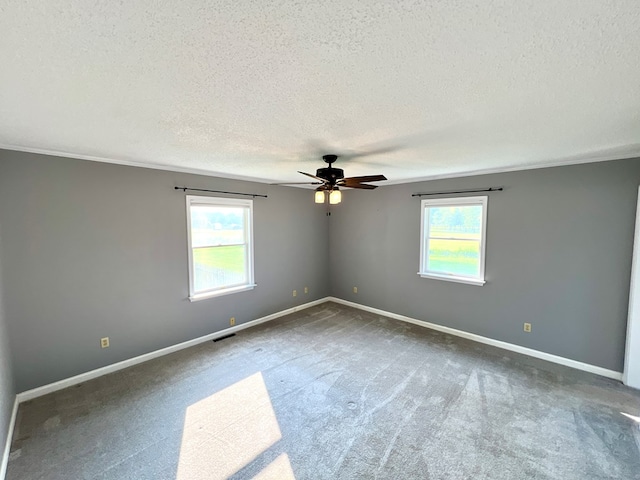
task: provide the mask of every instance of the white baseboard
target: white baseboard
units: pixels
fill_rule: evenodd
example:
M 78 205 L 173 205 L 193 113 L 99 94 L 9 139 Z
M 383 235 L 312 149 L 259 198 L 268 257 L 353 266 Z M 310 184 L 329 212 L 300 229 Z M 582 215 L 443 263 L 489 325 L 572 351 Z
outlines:
M 9 423 L 6 442 L 1 461 L 0 466 L 0 479 L 5 479 L 6 473 L 8 466 L 9 457 L 10 451 L 17 414 L 19 402 L 17 396 L 15 397 L 14 403 L 10 421 Z
M 259 324 L 317 305 L 328 301 L 327 297 L 310 302 L 271 314 L 261 318 L 215 332 L 211 334 L 158 350 L 110 365 L 93 370 L 65 379 L 46 385 L 22 392 L 17 395 L 17 403 L 23 402 L 108 374 L 187 348 L 234 333 Z
M 496 347 L 566 366 L 621 381 L 622 379 L 622 373 L 555 355 L 486 337 L 475 334 L 428 322 L 370 307 L 334 297 L 328 297 L 327 300 L 359 309 L 372 313 L 403 321 L 449 334 Z
M 68 378 L 57 382 L 19 393 L 16 398 L 16 404 L 29 400 L 135 365 L 193 346 L 228 335 L 265 322 L 329 301 L 360 309 L 372 313 L 403 321 L 496 347 L 599 375 L 617 380 L 622 380 L 622 373 L 532 349 L 467 332 L 370 307 L 335 297 L 327 297 L 294 307 L 201 337 L 145 354 Z

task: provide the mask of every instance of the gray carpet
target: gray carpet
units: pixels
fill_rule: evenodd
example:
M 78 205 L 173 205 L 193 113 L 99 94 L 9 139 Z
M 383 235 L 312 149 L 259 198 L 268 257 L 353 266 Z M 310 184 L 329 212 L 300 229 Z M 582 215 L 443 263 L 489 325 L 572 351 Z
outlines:
M 20 405 L 7 479 L 203 479 L 226 478 L 321 479 L 325 478 L 456 479 L 640 479 L 639 430 L 635 417 L 640 417 L 640 393 L 609 380 L 335 304 L 326 303 L 238 333 L 235 337 L 194 347 Z

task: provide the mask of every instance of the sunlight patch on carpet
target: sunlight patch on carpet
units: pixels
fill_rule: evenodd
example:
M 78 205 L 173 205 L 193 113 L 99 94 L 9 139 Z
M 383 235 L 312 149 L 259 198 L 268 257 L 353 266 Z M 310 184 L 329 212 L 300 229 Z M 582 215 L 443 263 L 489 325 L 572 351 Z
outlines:
M 186 413 L 176 480 L 191 480 L 196 478 L 217 479 L 227 478 L 245 467 L 282 438 L 281 432 L 261 373 L 258 372 L 188 407 Z M 291 473 L 290 477 L 283 476 L 279 478 L 294 478 L 286 455 L 281 455 L 262 472 L 268 474 L 270 470 L 286 472 L 286 466 Z M 262 478 L 276 478 L 271 475 Z
M 640 423 L 640 417 L 638 416 L 631 415 L 627 413 L 621 412 L 620 412 L 622 415 L 638 423 Z
M 253 480 L 296 480 L 287 454 L 283 453 L 254 477 Z

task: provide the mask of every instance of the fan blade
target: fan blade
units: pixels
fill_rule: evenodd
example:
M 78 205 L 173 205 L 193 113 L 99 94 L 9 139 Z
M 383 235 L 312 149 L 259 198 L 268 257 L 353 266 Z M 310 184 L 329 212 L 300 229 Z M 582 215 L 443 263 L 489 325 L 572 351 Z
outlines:
M 300 173 L 314 179 L 318 180 L 323 183 L 327 183 L 327 180 L 321 178 L 311 174 L 305 172 L 299 171 L 297 172 Z
M 375 189 L 379 187 L 376 185 L 372 185 L 356 182 L 352 183 L 339 184 L 340 188 L 341 187 L 357 189 Z
M 347 182 L 351 181 L 358 182 L 368 182 L 383 181 L 388 179 L 383 175 L 371 175 L 369 176 L 350 177 L 342 179 L 343 181 Z
M 324 183 L 322 182 L 286 182 L 282 183 L 271 183 L 268 185 L 320 185 Z

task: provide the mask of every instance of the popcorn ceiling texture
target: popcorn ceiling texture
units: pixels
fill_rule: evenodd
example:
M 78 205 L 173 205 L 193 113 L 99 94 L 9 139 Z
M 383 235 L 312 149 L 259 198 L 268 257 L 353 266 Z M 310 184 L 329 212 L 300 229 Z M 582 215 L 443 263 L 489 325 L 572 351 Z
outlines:
M 0 10 L 0 147 L 62 153 L 67 155 L 273 181 L 305 181 L 295 170 L 312 171 L 321 166 L 320 153 L 345 153 L 392 145 L 404 147 L 392 153 L 349 160 L 340 163 L 348 175 L 383 173 L 393 181 L 640 155 L 640 61 L 640 2 L 635 0 L 513 1 L 337 1 L 310 2 L 202 1 L 178 2 L 141 0 L 135 2 L 60 0 L 48 2 L 4 0 Z

